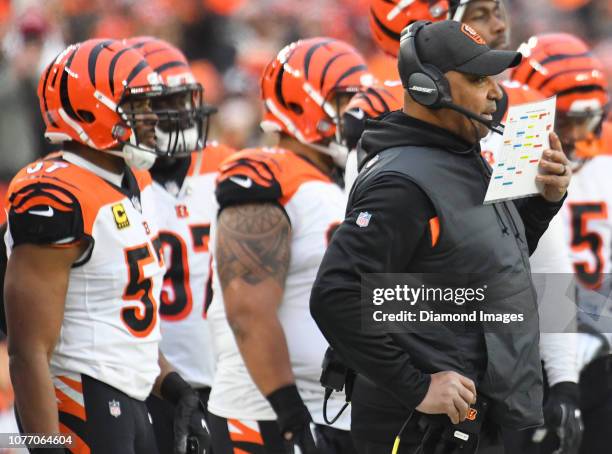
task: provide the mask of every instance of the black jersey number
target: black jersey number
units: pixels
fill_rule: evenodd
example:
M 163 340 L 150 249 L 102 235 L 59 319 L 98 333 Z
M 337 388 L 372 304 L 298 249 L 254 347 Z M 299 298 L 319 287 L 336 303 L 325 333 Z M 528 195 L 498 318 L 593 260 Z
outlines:
M 573 262 L 574 271 L 579 281 L 587 288 L 596 289 L 601 285 L 604 262 L 604 258 L 602 254 L 603 241 L 601 235 L 595 231 L 589 229 L 588 224 L 590 220 L 607 219 L 608 215 L 607 210 L 607 205 L 603 202 L 591 202 L 587 203 L 570 203 L 571 216 L 571 244 L 572 250 L 578 252 L 587 249 L 591 251 L 595 264 L 594 268 L 589 262 Z
M 129 274 L 128 277 L 128 283 L 124 289 L 123 299 L 129 301 L 139 301 L 138 305 L 127 306 L 121 310 L 121 318 L 131 334 L 137 337 L 146 337 L 151 331 L 155 325 L 157 317 L 157 304 L 152 292 L 153 288 L 153 283 L 151 278 L 146 278 L 142 268 L 155 261 L 155 256 L 151 251 L 149 245 L 146 244 L 125 250 L 125 259 Z

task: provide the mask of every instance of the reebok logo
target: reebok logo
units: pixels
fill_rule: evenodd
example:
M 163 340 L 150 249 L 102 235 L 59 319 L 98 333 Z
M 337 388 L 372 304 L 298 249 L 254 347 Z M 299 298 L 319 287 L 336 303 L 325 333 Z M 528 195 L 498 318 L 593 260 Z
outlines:
M 250 188 L 251 187 L 253 183 L 251 179 L 247 177 L 243 177 L 233 176 L 229 178 L 229 179 L 236 184 L 246 189 Z
M 421 92 L 426 93 L 431 93 L 435 91 L 435 89 L 429 88 L 414 85 L 410 87 L 409 86 L 409 90 Z

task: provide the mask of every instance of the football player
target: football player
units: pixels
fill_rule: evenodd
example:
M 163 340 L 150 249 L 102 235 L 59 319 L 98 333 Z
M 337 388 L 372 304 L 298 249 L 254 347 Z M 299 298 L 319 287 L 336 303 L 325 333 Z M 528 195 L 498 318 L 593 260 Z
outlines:
M 608 86 L 602 63 L 591 53 L 588 46 L 577 37 L 566 34 L 550 34 L 532 37 L 518 49 L 525 55 L 523 61 L 512 73 L 512 78 L 539 91 L 545 96 L 557 95 L 555 128 L 558 132 L 564 151 L 574 163 L 573 176 L 566 201 L 560 214 L 566 227 L 567 243 L 570 247 L 574 273 L 578 284 L 577 301 L 579 308 L 579 329 L 578 358 L 581 369 L 580 383 L 582 410 L 585 429 L 580 453 L 607 453 L 612 443 L 609 427 L 612 422 L 612 386 L 610 346 L 612 327 L 610 323 L 611 308 L 606 302 L 610 289 L 612 225 L 608 212 L 608 204 L 612 204 L 610 177 L 612 173 L 612 157 L 604 155 L 610 154 L 609 143 L 606 138 L 612 130 L 611 126 L 605 119 L 609 104 Z M 561 446 L 561 452 L 578 452 L 567 446 Z M 553 452 L 553 447 L 540 452 Z
M 203 88 L 196 80 L 185 57 L 179 49 L 160 39 L 148 37 L 127 39 L 127 44 L 141 53 L 147 62 L 159 75 L 167 88 L 167 94 L 153 99 L 153 105 L 159 119 L 156 129 L 157 147 L 161 154 L 151 169 L 153 194 L 157 205 L 159 236 L 167 269 L 162 286 L 159 309 L 162 339 L 160 345 L 161 352 L 177 371 L 198 393 L 203 406 L 207 404 L 214 368 L 206 311 L 212 298 L 209 244 L 210 224 L 217 211 L 214 191 L 218 165 L 234 151 L 215 142 L 206 143 L 208 117 L 215 109 L 203 103 Z M 152 414 L 154 427 L 160 452 L 171 452 L 173 444 L 173 407 L 166 401 L 152 394 L 146 401 Z
M 152 389 L 175 405 L 176 453 L 186 453 L 188 428 L 192 417 L 201 420 L 197 394 L 158 354 L 159 333 L 158 300 L 165 269 L 161 253 L 150 176 L 144 169 L 151 166 L 157 157 L 155 131 L 158 120 L 151 101 L 167 92 L 160 79 L 139 53 L 114 40 L 90 40 L 68 47 L 51 62 L 40 77 L 38 94 L 48 140 L 63 144 L 63 150 L 24 167 L 11 182 L 7 196 L 8 228 L 5 239 L 9 256 L 4 288 L 11 372 L 22 430 L 27 433 L 62 434 L 70 436 L 69 452 L 81 454 L 92 453 L 158 453 L 145 399 Z
M 326 423 L 337 415 L 345 400 L 336 394 L 327 403 L 327 419 L 324 415 L 324 391 L 318 381 L 327 344 L 310 315 L 309 302 L 311 287 L 329 239 L 343 216 L 346 200 L 338 179 L 338 169 L 344 166 L 347 152 L 339 126 L 341 110 L 353 94 L 373 82 L 363 58 L 349 45 L 331 38 L 313 38 L 292 43 L 281 50 L 276 58 L 267 65 L 262 78 L 261 91 L 265 112 L 262 129 L 279 134 L 278 146 L 271 148 L 250 149 L 239 152 L 221 165 L 216 193 L 220 211 L 214 234 L 213 300 L 209 313 L 217 367 L 208 407 L 214 452 L 218 454 L 271 452 L 332 453 L 354 453 L 349 431 L 349 416 L 347 412 L 332 426 Z

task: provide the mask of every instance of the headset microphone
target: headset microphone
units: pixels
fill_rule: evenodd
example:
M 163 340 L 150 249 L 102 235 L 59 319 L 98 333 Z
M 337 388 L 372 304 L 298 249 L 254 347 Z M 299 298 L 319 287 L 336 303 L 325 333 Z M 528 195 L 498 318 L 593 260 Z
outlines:
M 497 121 L 484 118 L 462 107 L 452 103 L 443 103 L 442 107 L 448 108 L 456 111 L 474 120 L 483 124 L 489 128 L 493 132 L 498 134 L 503 135 L 504 130 L 504 126 Z
M 416 102 L 431 109 L 448 108 L 456 111 L 471 119 L 483 124 L 492 131 L 499 134 L 503 134 L 504 127 L 495 119 L 489 120 L 453 103 L 448 78 L 435 66 L 421 63 L 416 48 L 416 37 L 419 31 L 432 22 L 426 21 L 416 21 L 402 31 L 400 42 L 400 50 L 398 58 L 398 68 L 402 85 Z

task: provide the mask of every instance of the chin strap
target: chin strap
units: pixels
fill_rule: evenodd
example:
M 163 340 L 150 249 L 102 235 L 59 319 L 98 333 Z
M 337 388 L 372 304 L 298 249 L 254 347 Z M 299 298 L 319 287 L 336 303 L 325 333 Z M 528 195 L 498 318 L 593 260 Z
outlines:
M 154 150 L 148 151 L 140 147 L 137 147 L 129 143 L 122 143 L 122 150 L 100 150 L 104 152 L 124 159 L 124 160 L 129 167 L 139 170 L 149 170 L 155 162 L 157 156 Z

